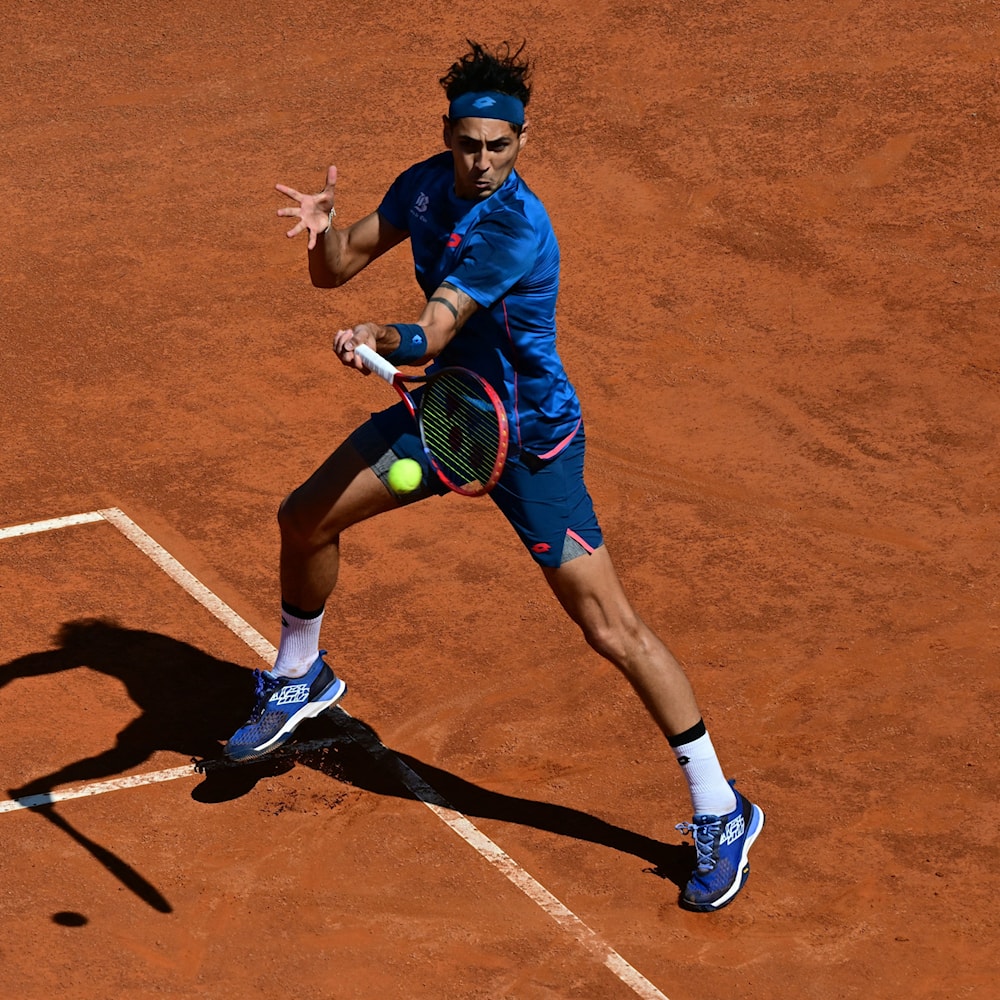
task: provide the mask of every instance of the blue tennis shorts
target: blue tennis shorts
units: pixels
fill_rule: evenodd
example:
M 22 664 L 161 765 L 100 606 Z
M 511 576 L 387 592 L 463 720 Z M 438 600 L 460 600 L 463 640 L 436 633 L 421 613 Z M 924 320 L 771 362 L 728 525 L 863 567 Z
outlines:
M 572 559 L 592 552 L 603 544 L 603 537 L 584 478 L 585 435 L 582 425 L 568 446 L 552 459 L 541 460 L 523 452 L 509 457 L 501 478 L 489 496 L 508 520 L 536 563 L 548 567 L 557 567 Z M 376 414 L 350 436 L 349 441 L 390 491 L 387 478 L 389 468 L 398 458 L 413 458 L 424 470 L 423 484 L 416 491 L 396 497 L 403 505 L 450 492 L 432 469 L 423 448 L 415 422 L 402 402 Z

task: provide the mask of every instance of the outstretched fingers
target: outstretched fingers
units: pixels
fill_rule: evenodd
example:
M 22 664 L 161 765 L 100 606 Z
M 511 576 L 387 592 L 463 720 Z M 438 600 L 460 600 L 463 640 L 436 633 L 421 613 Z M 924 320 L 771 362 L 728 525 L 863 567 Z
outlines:
M 281 184 L 276 184 L 275 189 L 279 192 L 288 196 L 301 203 L 303 199 L 304 195 L 292 188 Z
M 298 222 L 285 234 L 291 239 L 307 229 L 309 234 L 308 249 L 313 249 L 320 234 L 330 228 L 334 211 L 334 190 L 337 178 L 337 170 L 335 166 L 330 166 L 327 171 L 325 188 L 316 194 L 308 195 L 286 185 L 276 183 L 275 190 L 296 202 L 296 206 L 286 206 L 277 210 L 277 216 L 297 218 Z

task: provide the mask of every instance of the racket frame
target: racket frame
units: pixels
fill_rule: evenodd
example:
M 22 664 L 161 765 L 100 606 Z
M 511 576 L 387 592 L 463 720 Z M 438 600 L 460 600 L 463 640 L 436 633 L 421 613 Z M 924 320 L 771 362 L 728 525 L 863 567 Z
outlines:
M 367 369 L 380 377 L 395 389 L 417 425 L 425 455 L 441 482 L 450 490 L 461 495 L 472 497 L 485 495 L 495 486 L 503 470 L 509 447 L 509 424 L 503 404 L 493 387 L 478 374 L 466 368 L 455 366 L 443 368 L 430 374 L 409 376 L 402 373 L 390 362 L 365 344 L 359 344 L 353 349 Z M 497 416 L 499 435 L 498 453 L 490 476 L 477 487 L 464 486 L 453 482 L 442 469 L 432 450 L 428 446 L 425 435 L 420 404 L 414 400 L 407 388 L 407 383 L 429 384 L 449 373 L 460 373 L 473 379 L 481 385 Z

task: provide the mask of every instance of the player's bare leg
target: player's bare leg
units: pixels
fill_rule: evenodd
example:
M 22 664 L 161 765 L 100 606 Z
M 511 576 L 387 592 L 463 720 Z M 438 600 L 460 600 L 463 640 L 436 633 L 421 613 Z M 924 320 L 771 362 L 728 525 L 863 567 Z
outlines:
M 227 743 L 226 756 L 235 761 L 253 760 L 282 746 L 302 721 L 317 716 L 337 703 L 346 691 L 346 683 L 336 676 L 319 649 L 319 638 L 325 604 L 336 584 L 339 568 L 339 534 L 352 525 L 399 505 L 351 445 L 345 443 L 302 485 L 287 497 L 280 507 L 282 616 L 278 656 L 272 670 L 255 672 L 255 704 L 248 720 Z
M 764 824 L 764 812 L 729 786 L 721 767 L 684 671 L 668 649 L 638 616 L 625 594 L 606 549 L 602 546 L 591 554 L 579 556 L 557 568 L 543 568 L 548 583 L 572 619 L 579 624 L 590 646 L 616 665 L 629 680 L 669 742 L 687 780 L 693 807 L 693 821 L 677 827 L 694 837 L 698 863 L 680 898 L 683 906 L 700 911 L 712 911 L 729 904 L 741 890 L 749 873 L 748 853 Z
M 681 666 L 664 644 L 640 618 L 625 593 L 606 547 L 602 546 L 590 554 L 577 557 L 557 568 L 542 567 L 549 585 L 570 617 L 580 626 L 587 641 L 596 651 L 616 665 L 630 682 L 664 735 L 672 737 L 684 732 L 697 723 L 701 716 L 692 688 Z
M 301 608 L 314 609 L 323 606 L 336 585 L 339 569 L 339 535 L 347 528 L 378 514 L 397 507 L 398 503 L 351 445 L 345 442 L 299 487 L 284 500 L 279 510 L 278 519 L 281 534 L 280 581 L 282 599 Z

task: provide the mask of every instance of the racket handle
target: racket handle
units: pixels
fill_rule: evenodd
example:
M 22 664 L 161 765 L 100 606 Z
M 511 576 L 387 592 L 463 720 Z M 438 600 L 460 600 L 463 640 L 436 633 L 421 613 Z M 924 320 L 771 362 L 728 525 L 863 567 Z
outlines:
M 390 384 L 394 383 L 395 376 L 399 374 L 398 370 L 387 360 L 365 344 L 360 344 L 355 347 L 355 352 L 361 359 L 366 368 L 378 375 Z

